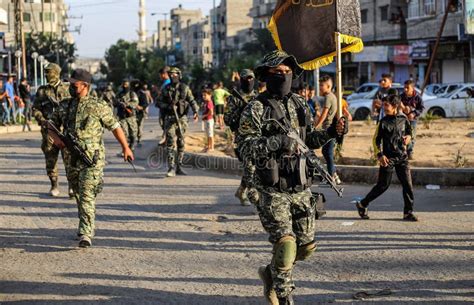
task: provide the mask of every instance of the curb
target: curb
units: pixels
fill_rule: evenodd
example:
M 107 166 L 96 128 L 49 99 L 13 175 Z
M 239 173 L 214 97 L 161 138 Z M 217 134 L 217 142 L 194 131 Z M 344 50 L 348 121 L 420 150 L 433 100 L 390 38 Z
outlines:
M 10 126 L 1 126 L 0 129 L 0 134 L 20 133 L 23 132 L 23 125 L 14 125 Z M 41 129 L 41 127 L 36 124 L 31 124 L 31 132 L 36 131 L 40 131 Z
M 474 168 L 457 169 L 451 168 L 429 168 L 411 167 L 412 177 L 412 181 L 414 185 L 438 185 L 448 187 L 470 187 L 474 186 Z M 236 158 L 228 157 L 212 156 L 204 154 L 192 153 L 185 153 L 183 162 L 186 166 L 198 169 L 205 170 L 215 171 L 232 175 L 237 175 L 241 176 L 243 172 L 241 164 Z M 338 173 L 342 181 L 349 183 L 356 183 L 375 184 L 377 180 L 379 167 L 375 166 L 361 166 L 337 165 Z M 151 155 L 155 157 L 153 164 L 165 164 L 167 159 L 164 154 L 165 148 L 155 146 L 139 153 L 137 157 L 142 160 L 147 160 L 150 166 Z M 396 184 L 400 184 L 394 171 L 392 182 Z M 157 168 L 153 165 L 152 168 Z

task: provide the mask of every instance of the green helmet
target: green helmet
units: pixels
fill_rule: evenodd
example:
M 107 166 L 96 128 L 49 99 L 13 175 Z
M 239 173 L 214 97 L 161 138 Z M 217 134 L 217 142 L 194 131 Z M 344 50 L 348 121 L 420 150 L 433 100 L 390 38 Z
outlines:
M 255 78 L 254 72 L 252 70 L 248 69 L 243 69 L 240 73 L 240 77 L 242 78 L 251 77 Z
M 61 71 L 61 70 L 60 66 L 54 63 L 49 63 L 43 68 L 47 71 L 50 70 L 54 71 L 57 75 L 60 75 Z
M 283 51 L 279 50 L 275 50 L 265 55 L 263 59 L 259 65 L 255 69 L 255 73 L 257 78 L 261 81 L 265 81 L 265 75 L 268 69 L 276 67 L 281 64 L 286 64 L 292 69 L 293 73 L 293 78 L 297 78 L 303 73 L 303 69 L 298 63 L 296 59 L 293 55 L 290 55 Z
M 181 70 L 177 67 L 171 67 L 168 72 L 168 74 L 176 73 L 177 74 L 181 76 L 182 74 Z

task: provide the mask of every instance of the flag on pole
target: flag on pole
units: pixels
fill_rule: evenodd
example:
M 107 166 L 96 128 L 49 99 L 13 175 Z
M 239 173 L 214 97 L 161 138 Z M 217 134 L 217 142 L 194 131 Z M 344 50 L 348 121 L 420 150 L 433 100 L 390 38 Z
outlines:
M 363 51 L 363 43 L 361 39 L 361 29 L 360 6 L 358 0 L 278 0 L 268 27 L 278 48 L 295 56 L 298 62 L 306 70 L 312 70 L 330 64 L 336 54 L 335 32 L 340 32 L 341 48 L 342 53 L 348 52 L 357 53 Z

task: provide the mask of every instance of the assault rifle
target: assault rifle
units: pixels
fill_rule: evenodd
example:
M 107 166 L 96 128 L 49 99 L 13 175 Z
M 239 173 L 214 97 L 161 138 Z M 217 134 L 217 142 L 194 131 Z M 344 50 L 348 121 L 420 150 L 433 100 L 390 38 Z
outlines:
M 177 104 L 173 102 L 173 99 L 171 95 L 171 92 L 168 91 L 169 97 L 171 102 L 171 106 L 173 110 L 173 113 L 177 123 L 179 135 L 181 136 L 185 136 L 184 135 L 182 131 L 183 130 L 181 125 L 177 111 Z
M 72 155 L 76 157 L 82 161 L 87 167 L 91 167 L 96 166 L 99 155 L 97 150 L 92 159 L 88 156 L 85 150 L 80 146 L 77 138 L 73 135 L 68 133 L 64 134 L 57 128 L 51 120 L 46 120 L 45 124 L 48 131 L 52 136 L 55 141 L 55 145 L 59 146 L 59 148 L 66 147 Z
M 305 143 L 294 130 L 290 130 L 278 121 L 270 118 L 266 120 L 275 123 L 281 130 L 285 135 L 297 142 L 298 148 L 302 154 L 306 157 L 308 161 L 322 179 L 322 181 L 326 181 L 339 197 L 342 197 L 344 189 L 338 186 L 331 175 L 327 171 L 323 166 L 319 158 L 315 155 L 313 151 L 309 149 Z

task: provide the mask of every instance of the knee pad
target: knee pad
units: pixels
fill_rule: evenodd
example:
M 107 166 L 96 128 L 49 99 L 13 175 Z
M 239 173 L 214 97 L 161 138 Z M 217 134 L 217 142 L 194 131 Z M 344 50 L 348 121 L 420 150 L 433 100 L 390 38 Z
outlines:
M 311 242 L 305 245 L 302 245 L 297 248 L 296 261 L 302 261 L 308 258 L 315 252 L 316 248 L 316 242 L 314 241 Z
M 274 255 L 273 260 L 275 269 L 281 271 L 286 271 L 291 270 L 295 261 L 297 250 L 296 241 L 294 237 L 290 236 L 285 236 L 280 238 L 274 246 Z

